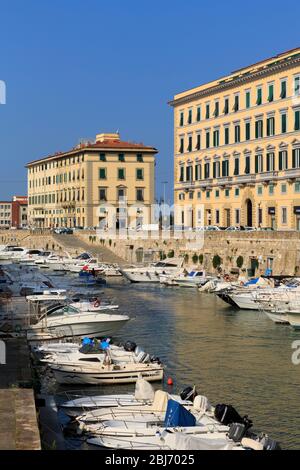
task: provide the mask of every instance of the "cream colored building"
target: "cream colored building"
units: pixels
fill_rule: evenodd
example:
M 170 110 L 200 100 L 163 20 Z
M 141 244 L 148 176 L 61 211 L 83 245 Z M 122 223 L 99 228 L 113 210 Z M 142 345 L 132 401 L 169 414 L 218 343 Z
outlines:
M 178 206 L 175 218 L 176 225 L 200 225 L 273 227 L 281 230 L 300 229 L 300 47 L 236 71 L 229 75 L 176 95 L 171 103 L 174 109 L 174 128 L 175 202 Z M 198 208 L 202 203 L 204 211 Z
M 66 152 L 57 153 L 31 162 L 26 165 L 28 172 L 28 217 L 30 226 L 49 228 L 56 227 L 72 227 L 77 226 L 88 227 L 102 226 L 111 228 L 113 223 L 117 228 L 126 226 L 129 222 L 139 224 L 149 223 L 150 207 L 154 203 L 155 181 L 155 161 L 156 149 L 142 144 L 121 141 L 119 134 L 98 134 L 94 142 L 83 142 Z M 136 208 L 131 217 L 125 204 Z M 111 217 L 110 207 L 114 209 L 115 217 Z

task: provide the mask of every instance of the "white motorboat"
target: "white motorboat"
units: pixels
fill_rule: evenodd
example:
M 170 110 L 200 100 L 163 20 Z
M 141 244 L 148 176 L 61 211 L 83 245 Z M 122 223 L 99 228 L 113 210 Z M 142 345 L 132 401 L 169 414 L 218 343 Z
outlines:
M 211 276 L 206 276 L 206 274 L 204 270 L 198 271 L 196 269 L 185 274 L 182 274 L 174 278 L 175 283 L 181 287 L 197 287 L 201 286 L 211 279 Z
M 90 312 L 97 312 L 111 310 L 116 310 L 120 307 L 119 306 L 115 304 L 110 304 L 103 302 L 99 299 L 95 299 L 94 301 L 82 300 L 77 301 L 73 301 L 70 305 L 76 308 L 81 311 Z
M 271 319 L 274 323 L 279 324 L 289 324 L 288 316 L 287 314 L 265 311 L 265 313 L 269 319 Z
M 82 360 L 77 362 L 62 365 L 50 364 L 50 367 L 58 383 L 63 384 L 83 384 L 90 385 L 124 383 L 135 383 L 140 376 L 144 378 L 148 381 L 160 381 L 163 377 L 163 365 L 156 363 L 120 363 L 116 364 L 112 360 L 110 364 L 100 360 L 91 362 Z
M 3 249 L 1 250 L 0 254 L 0 258 L 1 262 L 3 260 L 16 261 L 26 253 L 27 249 L 23 247 L 12 245 L 8 245 Z
M 64 289 L 49 289 L 47 290 L 43 290 L 41 291 L 35 290 L 33 294 L 29 295 L 26 296 L 26 300 L 30 302 L 40 302 L 59 301 L 63 301 L 67 299 L 67 291 Z
M 96 337 L 113 336 L 130 318 L 126 315 L 95 312 L 82 312 L 76 308 L 69 306 L 56 305 L 48 310 L 39 320 L 38 323 L 30 326 L 27 331 L 27 337 L 29 341 L 41 340 L 53 337 L 57 339 L 68 337 Z
M 144 282 L 151 283 L 160 283 L 160 275 L 164 274 L 169 275 L 177 273 L 179 268 L 183 265 L 183 259 L 177 259 L 173 258 L 167 260 L 158 262 L 145 267 L 120 268 L 120 272 L 132 283 Z

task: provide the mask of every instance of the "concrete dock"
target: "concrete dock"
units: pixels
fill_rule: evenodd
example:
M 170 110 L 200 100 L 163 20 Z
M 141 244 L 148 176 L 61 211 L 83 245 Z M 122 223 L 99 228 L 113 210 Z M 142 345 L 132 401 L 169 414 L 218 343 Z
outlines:
M 3 339 L 6 351 L 5 364 L 0 364 L 0 450 L 37 450 L 41 449 L 40 437 L 35 404 L 34 393 L 32 386 L 32 380 L 29 349 L 25 339 L 17 338 L 19 339 Z

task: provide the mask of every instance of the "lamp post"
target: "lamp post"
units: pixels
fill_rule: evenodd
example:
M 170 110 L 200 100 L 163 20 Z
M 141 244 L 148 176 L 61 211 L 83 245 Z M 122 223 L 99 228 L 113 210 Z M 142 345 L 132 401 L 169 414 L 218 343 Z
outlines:
M 168 181 L 162 181 L 163 187 L 163 205 L 162 222 L 162 226 L 164 226 L 165 218 L 165 206 L 166 190 L 166 186 L 168 183 Z

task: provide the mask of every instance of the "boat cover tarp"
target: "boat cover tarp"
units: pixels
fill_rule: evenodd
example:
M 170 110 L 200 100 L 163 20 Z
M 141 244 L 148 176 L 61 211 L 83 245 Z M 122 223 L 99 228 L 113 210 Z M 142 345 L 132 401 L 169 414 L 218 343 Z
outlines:
M 154 395 L 154 399 L 153 401 L 152 408 L 151 406 L 152 411 L 162 412 L 166 412 L 167 410 L 168 405 L 169 397 L 168 393 L 160 390 L 157 390 Z
M 138 400 L 149 400 L 153 401 L 154 399 L 154 390 L 151 384 L 141 377 L 137 379 L 135 389 L 135 398 Z
M 171 399 L 168 402 L 167 410 L 166 412 L 164 426 L 167 427 L 178 427 L 176 426 L 184 427 L 188 427 L 195 426 L 196 420 L 194 416 L 185 408 L 181 404 Z
M 217 438 L 209 438 L 200 436 L 196 437 L 197 436 L 186 435 L 183 433 L 165 433 L 164 440 L 165 444 L 173 450 L 229 450 L 233 448 L 233 443 L 227 440 L 223 437 Z

